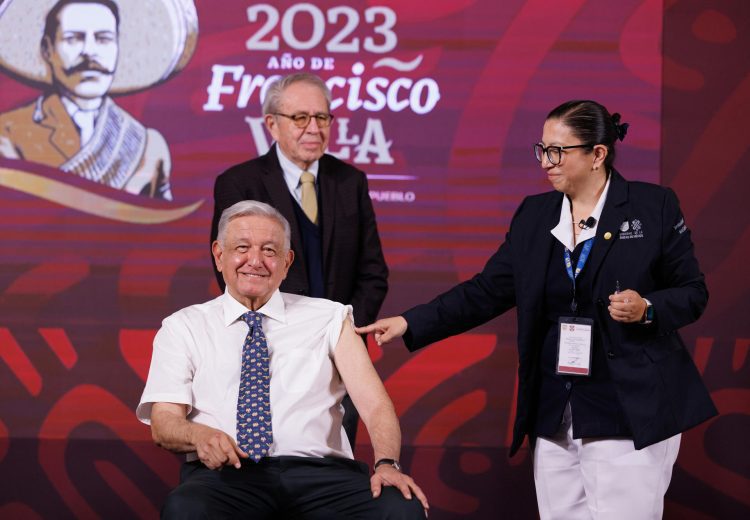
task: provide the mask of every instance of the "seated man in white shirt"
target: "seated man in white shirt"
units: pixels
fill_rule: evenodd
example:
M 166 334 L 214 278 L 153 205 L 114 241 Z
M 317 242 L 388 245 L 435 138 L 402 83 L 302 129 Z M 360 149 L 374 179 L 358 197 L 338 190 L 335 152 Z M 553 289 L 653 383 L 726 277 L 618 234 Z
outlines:
M 401 437 L 398 420 L 392 403 L 354 329 L 351 307 L 327 300 L 281 293 L 278 289 L 294 258 L 290 245 L 290 226 L 284 217 L 270 205 L 254 201 L 240 201 L 223 212 L 213 249 L 216 265 L 226 281 L 226 293 L 210 302 L 187 307 L 166 318 L 155 339 L 149 376 L 136 414 L 141 421 L 151 425 L 154 443 L 171 451 L 187 454 L 180 485 L 171 492 L 162 511 L 162 518 L 213 518 L 217 517 L 335 519 L 364 518 L 424 518 L 428 503 L 422 491 L 398 466 Z M 374 448 L 375 472 L 370 478 L 366 465 L 353 460 L 352 450 L 342 427 L 342 398 L 348 391 L 368 430 Z

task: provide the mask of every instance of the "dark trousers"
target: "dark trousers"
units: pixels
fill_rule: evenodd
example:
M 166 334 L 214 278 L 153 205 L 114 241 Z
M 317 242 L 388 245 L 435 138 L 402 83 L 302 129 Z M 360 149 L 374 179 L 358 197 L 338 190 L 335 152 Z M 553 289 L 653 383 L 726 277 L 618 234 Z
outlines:
M 394 487 L 384 487 L 380 497 L 372 498 L 367 465 L 352 460 L 335 458 L 315 458 L 283 456 L 263 458 L 258 464 L 244 459 L 241 468 L 224 467 L 220 470 L 210 470 L 198 461 L 186 463 L 182 467 L 180 485 L 171 492 L 162 510 L 162 519 L 198 519 L 231 518 L 280 520 L 285 519 L 335 520 L 340 519 L 424 519 L 425 515 L 420 502 L 415 498 L 408 500 Z

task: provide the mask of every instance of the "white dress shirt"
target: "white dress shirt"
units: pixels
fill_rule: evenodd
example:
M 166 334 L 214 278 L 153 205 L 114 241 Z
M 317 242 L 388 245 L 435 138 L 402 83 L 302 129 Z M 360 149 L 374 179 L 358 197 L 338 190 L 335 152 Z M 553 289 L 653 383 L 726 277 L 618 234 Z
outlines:
M 301 207 L 301 203 L 302 192 L 300 180 L 301 176 L 304 171 L 308 171 L 314 176 L 317 190 L 317 180 L 319 165 L 319 161 L 313 162 L 307 170 L 303 170 L 286 157 L 277 144 L 276 149 L 277 156 L 284 175 L 284 179 L 290 192 Z
M 87 110 L 82 109 L 68 98 L 61 96 L 60 98 L 63 105 L 79 131 L 80 135 L 81 148 L 83 148 L 90 140 L 94 133 L 96 121 L 99 113 L 99 108 Z
M 314 457 L 334 456 L 352 459 L 353 454 L 342 426 L 343 408 L 340 403 L 346 391 L 332 357 L 345 319 L 352 320 L 352 308 L 329 300 L 282 293 L 277 290 L 266 304 L 257 311 L 263 314 L 262 325 L 268 342 L 270 378 L 270 400 L 274 443 L 270 447 L 269 456 L 291 455 Z M 221 430 L 236 440 L 236 415 L 241 366 L 241 353 L 248 327 L 240 317 L 249 310 L 226 292 L 214 300 L 185 308 L 166 318 L 156 336 L 148 379 L 136 415 L 143 422 L 149 425 L 152 403 L 159 402 L 186 404 L 188 408 L 187 419 Z M 188 454 L 188 460 L 196 460 L 196 454 Z

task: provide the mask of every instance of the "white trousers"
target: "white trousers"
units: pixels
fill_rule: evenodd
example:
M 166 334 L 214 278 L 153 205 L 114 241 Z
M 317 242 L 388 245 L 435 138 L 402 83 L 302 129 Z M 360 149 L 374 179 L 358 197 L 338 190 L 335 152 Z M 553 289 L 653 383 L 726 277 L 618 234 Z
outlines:
M 571 520 L 585 519 L 602 520 L 641 520 L 662 518 L 664 497 L 671 479 L 672 469 L 677 457 L 681 438 L 680 434 L 637 451 L 631 439 L 613 438 L 573 439 L 571 414 L 569 405 L 565 411 L 560 431 L 555 437 L 538 437 L 533 452 L 533 466 L 540 520 L 560 519 Z

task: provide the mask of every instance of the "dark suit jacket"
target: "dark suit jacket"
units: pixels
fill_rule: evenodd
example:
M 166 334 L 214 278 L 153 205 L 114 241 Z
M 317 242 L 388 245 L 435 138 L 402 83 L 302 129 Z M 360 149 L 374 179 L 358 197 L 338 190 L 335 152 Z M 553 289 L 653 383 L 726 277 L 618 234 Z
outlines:
M 716 410 L 677 329 L 696 320 L 704 310 L 708 297 L 703 275 L 694 256 L 690 232 L 685 228 L 677 198 L 671 190 L 651 184 L 626 181 L 614 171 L 596 234 L 596 238 L 585 269 L 589 270 L 596 307 L 595 330 L 601 337 L 609 370 L 618 398 L 632 431 L 635 447 L 639 449 L 683 431 L 715 415 Z M 545 277 L 555 239 L 549 231 L 558 223 L 563 195 L 556 191 L 525 198 L 515 214 L 505 240 L 480 273 L 426 304 L 417 306 L 403 314 L 409 325 L 404 338 L 409 349 L 414 350 L 443 338 L 466 331 L 516 306 L 519 361 L 519 385 L 511 455 L 517 451 L 526 435 L 531 435 L 538 396 L 539 353 L 544 339 L 544 303 Z M 613 293 L 618 282 L 622 290 L 633 289 L 652 302 L 656 320 L 650 325 L 620 323 L 611 319 L 607 310 L 609 295 Z M 626 220 L 630 229 L 619 231 Z
M 328 299 L 353 306 L 355 321 L 359 326 L 375 321 L 386 294 L 388 270 L 383 255 L 365 173 L 325 153 L 319 161 L 318 182 L 320 193 L 320 224 L 322 228 L 322 250 L 325 294 Z M 211 243 L 216 239 L 219 219 L 223 210 L 241 200 L 255 200 L 271 204 L 286 217 L 291 227 L 291 246 L 295 253 L 295 259 L 281 287 L 282 291 L 296 294 L 309 295 L 309 286 L 301 235 L 293 207 L 294 202 L 286 184 L 274 145 L 266 155 L 231 167 L 216 179 L 214 190 L 214 212 L 211 233 Z M 217 272 L 217 279 L 223 290 L 224 284 L 221 274 Z

